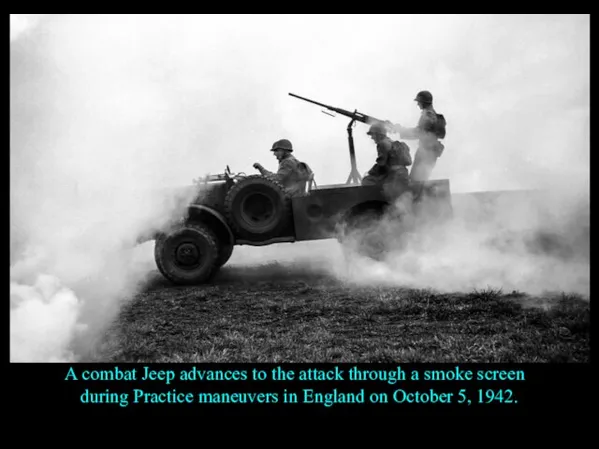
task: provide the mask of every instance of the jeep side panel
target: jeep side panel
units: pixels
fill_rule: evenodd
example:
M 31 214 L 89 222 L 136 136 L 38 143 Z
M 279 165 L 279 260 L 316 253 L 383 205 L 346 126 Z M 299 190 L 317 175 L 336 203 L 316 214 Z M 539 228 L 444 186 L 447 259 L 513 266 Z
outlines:
M 373 186 L 345 185 L 322 186 L 312 191 L 308 196 L 293 198 L 292 202 L 295 236 L 295 241 L 335 238 L 335 227 L 346 213 L 356 206 L 367 203 L 377 203 L 388 204 L 388 200 L 381 187 Z M 447 179 L 429 181 L 414 184 L 411 189 L 415 197 L 420 195 L 421 200 L 416 208 L 417 213 L 425 214 L 430 220 L 444 220 L 452 218 L 451 190 Z
M 380 187 L 372 186 L 349 185 L 345 186 L 335 185 L 331 186 L 322 186 L 312 191 L 306 197 L 296 197 L 292 199 L 292 206 L 296 241 L 335 238 L 335 226 L 348 211 L 353 207 L 366 202 L 377 202 L 384 203 L 386 200 Z

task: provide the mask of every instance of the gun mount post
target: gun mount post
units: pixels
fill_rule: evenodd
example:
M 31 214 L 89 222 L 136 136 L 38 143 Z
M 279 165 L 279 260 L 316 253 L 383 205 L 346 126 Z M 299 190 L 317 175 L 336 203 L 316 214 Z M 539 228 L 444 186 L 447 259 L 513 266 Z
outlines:
M 351 170 L 348 178 L 345 184 L 350 184 L 352 183 L 357 184 L 361 184 L 362 179 L 357 169 L 356 162 L 355 151 L 352 132 L 352 128 L 355 122 L 355 119 L 352 119 L 349 123 L 347 128 L 350 157 L 351 165 Z
M 357 170 L 356 163 L 354 145 L 352 134 L 352 127 L 356 120 L 366 124 L 371 124 L 377 122 L 383 123 L 383 121 L 374 117 L 358 112 L 357 109 L 353 112 L 321 103 L 313 100 L 290 93 L 289 95 L 313 104 L 318 105 L 336 113 L 349 117 L 352 119 L 347 129 L 348 135 L 350 155 L 351 165 L 351 171 L 346 184 L 356 183 L 357 184 L 361 184 L 362 178 Z

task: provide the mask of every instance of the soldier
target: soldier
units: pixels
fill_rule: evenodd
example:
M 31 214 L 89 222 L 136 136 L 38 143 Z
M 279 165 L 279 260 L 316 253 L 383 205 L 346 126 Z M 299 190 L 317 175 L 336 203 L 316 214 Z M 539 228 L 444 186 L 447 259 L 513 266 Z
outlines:
M 422 112 L 418 123 L 415 128 L 407 128 L 398 124 L 386 123 L 390 128 L 399 133 L 402 139 L 419 139 L 419 145 L 414 158 L 414 162 L 410 174 L 411 181 L 424 181 L 428 180 L 435 165 L 437 160 L 441 155 L 445 147 L 438 139 L 445 137 L 445 120 L 443 116 L 436 113 L 433 107 L 433 95 L 428 91 L 420 91 L 414 100 L 418 105 Z
M 281 183 L 290 195 L 295 196 L 305 194 L 307 182 L 311 179 L 312 171 L 305 163 L 299 161 L 292 155 L 293 149 L 292 143 L 286 139 L 282 139 L 273 143 L 271 150 L 279 162 L 278 172 L 274 173 L 267 170 L 259 163 L 256 163 L 252 166 L 259 171 L 262 175 L 273 178 Z
M 405 143 L 399 142 L 395 142 L 388 137 L 384 124 L 380 123 L 376 123 L 372 125 L 367 133 L 377 145 L 377 155 L 376 162 L 363 178 L 362 185 L 384 185 L 386 192 L 394 196 L 399 195 L 409 187 L 409 179 L 408 166 L 412 164 L 409 148 Z

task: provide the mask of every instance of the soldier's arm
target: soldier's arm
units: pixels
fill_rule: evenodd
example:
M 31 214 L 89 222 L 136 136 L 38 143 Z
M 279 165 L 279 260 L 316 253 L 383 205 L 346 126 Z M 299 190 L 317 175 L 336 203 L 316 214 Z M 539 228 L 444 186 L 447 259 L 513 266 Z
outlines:
M 396 127 L 400 134 L 400 138 L 408 140 L 418 139 L 428 132 L 431 132 L 434 128 L 436 120 L 436 117 L 432 111 L 426 110 L 421 116 L 418 123 L 416 127 L 410 128 L 399 126 Z
M 259 165 L 258 169 L 263 176 L 271 177 L 276 175 L 275 174 L 265 169 L 264 167 L 260 166 Z
M 388 130 L 394 133 L 400 133 L 400 138 L 405 139 L 419 139 L 419 130 L 418 126 L 414 128 L 403 127 L 399 124 L 396 124 L 386 119 L 385 124 Z
M 412 140 L 419 139 L 421 134 L 421 131 L 419 127 L 410 128 L 401 126 L 398 126 L 397 129 L 400 135 L 400 138 L 406 140 Z
M 399 133 L 401 139 L 410 140 L 420 139 L 422 132 L 422 115 L 417 126 L 412 128 L 399 125 L 396 126 L 396 129 Z

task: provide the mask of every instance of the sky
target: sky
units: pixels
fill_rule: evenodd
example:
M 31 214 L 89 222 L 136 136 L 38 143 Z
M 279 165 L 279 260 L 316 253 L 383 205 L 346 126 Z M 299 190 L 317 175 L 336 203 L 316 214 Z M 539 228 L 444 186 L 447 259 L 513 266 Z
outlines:
M 274 141 L 286 137 L 295 145 L 297 157 L 310 163 L 320 184 L 345 182 L 350 169 L 346 127 L 349 120 L 344 116 L 331 117 L 321 113 L 322 108 L 288 96 L 290 92 L 327 104 L 415 127 L 420 112 L 412 98 L 423 88 L 433 92 L 435 108 L 448 118 L 446 151 L 436 167 L 435 177 L 450 179 L 454 192 L 543 187 L 554 176 L 588 177 L 589 155 L 590 30 L 589 15 L 322 15 L 230 15 L 42 15 L 28 21 L 19 18 L 11 32 L 11 144 L 15 151 L 33 141 L 59 142 L 62 146 L 61 170 L 70 169 L 66 157 L 86 158 L 88 170 L 96 171 L 96 162 L 109 153 L 114 177 L 132 173 L 154 183 L 185 184 L 204 172 L 221 173 L 227 164 L 235 172 L 255 172 L 251 165 L 256 161 L 274 169 L 277 162 L 268 150 Z M 365 134 L 368 126 L 358 123 L 354 130 L 358 168 L 362 174 L 374 163 L 374 145 Z M 37 124 L 33 134 L 24 117 L 34 118 Z M 137 163 L 132 168 L 128 158 L 134 155 Z M 415 151 L 416 142 L 406 141 Z
M 433 179 L 449 179 L 452 193 L 566 186 L 574 192 L 588 192 L 590 173 L 590 15 L 69 15 L 11 15 L 10 66 L 11 318 L 24 325 L 15 330 L 15 339 L 29 356 L 62 359 L 68 355 L 34 356 L 23 330 L 33 327 L 27 316 L 45 316 L 43 306 L 67 310 L 74 329 L 79 317 L 112 316 L 120 297 L 135 290 L 143 279 L 145 266 L 130 267 L 136 255 L 124 249 L 142 225 L 171 212 L 175 206 L 163 204 L 151 193 L 165 187 L 189 185 L 198 176 L 223 172 L 227 164 L 233 172 L 258 173 L 251 167 L 256 161 L 273 171 L 278 164 L 270 151 L 273 142 L 285 137 L 293 142 L 296 157 L 312 166 L 317 185 L 344 183 L 351 172 L 346 130 L 348 117 L 323 115 L 321 107 L 290 97 L 291 93 L 407 126 L 416 126 L 420 112 L 413 99 L 419 90 L 432 91 L 435 109 L 447 118 L 446 148 L 433 173 Z M 364 175 L 376 158 L 375 144 L 366 136 L 367 125 L 358 122 L 353 131 L 358 169 Z M 56 348 L 72 338 L 70 331 L 56 336 Z M 61 328 L 50 317 L 46 328 Z M 415 152 L 417 142 L 406 141 Z M 24 297 L 37 298 L 37 302 L 25 302 Z

